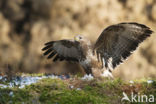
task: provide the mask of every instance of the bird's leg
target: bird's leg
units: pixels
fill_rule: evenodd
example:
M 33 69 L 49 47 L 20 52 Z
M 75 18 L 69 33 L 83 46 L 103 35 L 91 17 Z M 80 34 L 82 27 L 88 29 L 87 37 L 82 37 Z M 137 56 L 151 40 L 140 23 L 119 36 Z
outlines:
M 94 77 L 96 78 L 100 78 L 101 76 L 102 70 L 96 68 L 92 68 L 92 72 Z
M 90 73 L 93 77 L 93 74 L 91 68 L 84 68 L 85 71 L 87 75 L 90 75 Z
M 84 68 L 84 70 L 86 73 L 86 75 L 83 75 L 85 76 L 81 78 L 87 80 L 92 80 L 94 78 L 91 68 Z

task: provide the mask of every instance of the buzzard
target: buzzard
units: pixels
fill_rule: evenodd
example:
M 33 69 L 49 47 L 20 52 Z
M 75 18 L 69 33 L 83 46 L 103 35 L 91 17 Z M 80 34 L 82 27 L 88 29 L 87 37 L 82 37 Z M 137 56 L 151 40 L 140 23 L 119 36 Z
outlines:
M 41 50 L 45 51 L 43 55 L 48 55 L 47 58 L 50 59 L 52 58 L 54 62 L 57 61 L 63 61 L 63 60 L 75 62 L 79 63 L 83 68 L 86 73 L 89 74 L 93 75 L 94 77 L 98 77 L 102 75 L 105 77 L 113 77 L 112 74 L 113 69 L 122 62 L 129 56 L 130 56 L 133 51 L 138 47 L 139 43 L 143 42 L 145 39 L 151 35 L 153 31 L 148 27 L 142 24 L 137 23 L 133 22 L 128 22 L 126 23 L 121 23 L 113 25 L 110 26 L 104 29 L 97 40 L 94 45 L 85 37 L 80 35 L 75 36 L 73 40 L 62 40 L 52 41 L 45 43 L 45 47 Z

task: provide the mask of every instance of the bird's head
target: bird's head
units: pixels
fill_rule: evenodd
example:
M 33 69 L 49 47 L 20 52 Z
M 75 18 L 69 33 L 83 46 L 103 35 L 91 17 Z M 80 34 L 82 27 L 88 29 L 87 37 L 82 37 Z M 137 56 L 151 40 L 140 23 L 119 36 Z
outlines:
M 84 36 L 80 35 L 76 35 L 74 38 L 74 40 L 80 42 L 81 43 L 86 42 L 84 43 L 89 42 L 91 41 L 89 40 Z
M 74 40 L 80 42 L 84 40 L 84 36 L 78 35 L 74 37 Z
M 74 40 L 78 42 L 82 45 L 91 46 L 91 44 L 90 39 L 89 41 L 86 37 L 79 35 L 78 35 L 74 37 Z

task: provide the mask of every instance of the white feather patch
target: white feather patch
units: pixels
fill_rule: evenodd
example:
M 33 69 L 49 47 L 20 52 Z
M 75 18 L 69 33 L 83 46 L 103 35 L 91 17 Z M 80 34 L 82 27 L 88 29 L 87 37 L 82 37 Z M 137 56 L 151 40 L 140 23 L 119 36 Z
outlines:
M 113 77 L 112 73 L 107 70 L 105 70 L 101 75 L 101 76 L 109 78 L 113 78 Z

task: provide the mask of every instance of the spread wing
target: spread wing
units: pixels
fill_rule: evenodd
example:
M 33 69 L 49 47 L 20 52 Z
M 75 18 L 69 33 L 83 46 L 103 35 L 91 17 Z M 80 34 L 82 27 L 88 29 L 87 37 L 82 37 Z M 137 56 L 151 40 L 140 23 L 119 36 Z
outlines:
M 112 25 L 103 30 L 103 31 L 97 40 L 94 46 L 94 49 L 97 54 L 98 58 L 101 59 L 101 60 L 106 67 L 108 67 L 110 66 L 109 62 L 111 62 L 111 67 L 114 68 L 119 64 L 131 54 L 131 52 L 135 50 L 139 44 L 140 43 L 148 37 L 149 37 L 152 32 L 149 27 L 146 26 L 142 24 L 134 23 L 119 23 L 121 24 Z M 105 61 L 102 60 L 104 59 Z
M 57 41 L 51 41 L 47 43 L 45 43 L 45 47 L 41 50 L 46 52 L 44 52 L 44 55 L 48 55 L 47 59 L 48 57 L 48 59 L 53 58 L 53 61 L 57 61 L 57 60 L 61 61 L 65 60 L 70 61 L 78 61 L 83 57 L 82 52 L 80 45 L 80 43 L 76 41 L 70 40 L 61 40 Z

